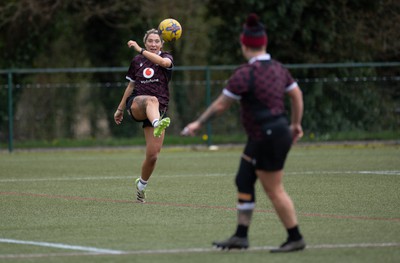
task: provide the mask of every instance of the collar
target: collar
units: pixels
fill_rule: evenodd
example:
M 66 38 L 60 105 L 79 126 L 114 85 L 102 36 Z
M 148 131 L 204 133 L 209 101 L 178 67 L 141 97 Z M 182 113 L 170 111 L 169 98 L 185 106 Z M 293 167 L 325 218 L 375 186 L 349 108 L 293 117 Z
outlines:
M 255 57 L 253 57 L 250 59 L 248 63 L 251 64 L 257 61 L 262 60 L 271 60 L 271 57 L 269 53 L 264 53 L 266 54 L 259 55 Z

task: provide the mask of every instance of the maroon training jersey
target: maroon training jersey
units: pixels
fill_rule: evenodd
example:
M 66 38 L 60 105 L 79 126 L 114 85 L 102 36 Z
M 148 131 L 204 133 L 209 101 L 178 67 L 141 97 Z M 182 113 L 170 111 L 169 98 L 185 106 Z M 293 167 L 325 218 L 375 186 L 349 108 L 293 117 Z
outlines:
M 237 69 L 230 78 L 227 85 L 223 91 L 225 95 L 240 101 L 241 105 L 241 121 L 248 136 L 254 139 L 261 139 L 263 135 L 260 123 L 256 122 L 254 114 L 254 109 L 251 100 L 245 99 L 249 97 L 250 80 L 250 76 L 253 75 L 253 89 L 254 95 L 266 109 L 268 109 L 272 116 L 278 116 L 285 113 L 284 98 L 286 92 L 296 87 L 297 85 L 290 73 L 283 65 L 276 61 L 271 59 L 269 54 L 264 54 L 251 60 Z M 266 62 L 268 62 L 268 66 L 265 66 Z
M 131 97 L 141 95 L 148 95 L 157 97 L 159 101 L 160 106 L 159 107 L 161 111 L 166 111 L 168 107 L 169 99 L 169 91 L 168 84 L 171 79 L 172 75 L 172 70 L 173 66 L 167 69 L 155 64 L 146 58 L 142 55 L 138 55 L 133 58 L 131 63 L 127 74 L 126 79 L 135 83 L 135 87 L 132 94 L 128 99 L 128 101 Z M 166 52 L 160 52 L 160 56 L 164 58 L 169 58 L 173 64 L 173 56 Z

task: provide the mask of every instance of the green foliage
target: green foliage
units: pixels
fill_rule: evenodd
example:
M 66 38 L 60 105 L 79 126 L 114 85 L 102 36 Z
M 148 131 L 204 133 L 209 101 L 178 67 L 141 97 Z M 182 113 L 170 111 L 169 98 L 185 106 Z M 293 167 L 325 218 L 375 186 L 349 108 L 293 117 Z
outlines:
M 63 44 L 54 41 L 68 34 L 68 40 L 63 43 L 68 46 L 65 50 L 72 51 L 75 47 L 81 49 L 93 66 L 112 66 L 126 65 L 126 60 L 130 52 L 123 47 L 129 38 L 141 39 L 146 29 L 157 26 L 159 21 L 166 17 L 174 17 L 180 21 L 184 29 L 183 38 L 175 44 L 167 45 L 176 55 L 178 64 L 238 64 L 242 59 L 238 43 L 238 37 L 247 14 L 251 12 L 257 13 L 266 25 L 269 37 L 269 50 L 273 55 L 286 63 L 299 63 L 385 60 L 390 61 L 398 57 L 398 44 L 396 40 L 400 34 L 398 29 L 400 5 L 397 1 L 366 1 L 328 0 L 323 2 L 314 0 L 280 1 L 235 0 L 225 1 L 174 1 L 158 0 L 154 2 L 139 0 L 133 4 L 127 0 L 43 2 L 38 0 L 21 0 L 17 1 L 3 1 L 0 5 L 0 28 L 1 68 L 30 67 L 40 53 L 48 53 L 49 47 Z M 382 19 L 371 19 L 378 17 Z M 217 50 L 218 56 L 214 54 Z
M 398 25 L 400 21 L 400 17 L 394 13 L 400 9 L 400 4 L 393 1 L 362 1 L 330 0 L 326 1 L 310 0 L 284 1 L 249 1 L 234 0 L 230 1 L 209 1 L 207 6 L 209 11 L 207 17 L 219 17 L 219 24 L 215 26 L 211 32 L 211 36 L 221 52 L 218 57 L 210 57 L 211 64 L 236 64 L 242 60 L 241 55 L 238 51 L 238 36 L 248 13 L 252 12 L 257 13 L 266 26 L 269 40 L 268 49 L 272 56 L 286 63 L 306 63 L 329 62 L 362 61 L 381 61 L 383 55 L 386 60 L 396 60 L 398 56 L 387 57 L 386 51 L 393 52 L 391 47 L 398 47 L 398 43 L 390 36 L 400 36 Z M 393 20 L 398 21 L 390 26 L 383 21 Z M 387 13 L 394 14 L 387 17 Z
M 81 0 L 65 1 L 17 0 L 0 2 L 0 68 L 30 68 L 103 67 L 118 66 L 127 68 L 135 52 L 126 47 L 127 40 L 134 39 L 141 43 L 144 32 L 148 29 L 156 27 L 161 20 L 167 17 L 175 17 L 183 27 L 183 37 L 177 42 L 165 44 L 164 49 L 174 54 L 175 66 L 220 65 L 236 65 L 244 61 L 239 46 L 239 35 L 247 15 L 251 12 L 258 13 L 267 28 L 269 40 L 268 49 L 272 56 L 285 64 L 298 63 L 381 61 L 395 61 L 399 58 L 400 18 L 400 3 L 396 1 L 300 0 L 296 1 L 222 0 L 205 1 L 187 0 L 172 1 L 168 0 L 139 1 L 119 0 L 85 1 Z M 51 140 L 55 137 L 73 138 L 76 127 L 88 123 L 90 127 L 83 135 L 94 138 L 112 136 L 123 137 L 141 135 L 141 129 L 134 123 L 125 122 L 123 126 L 114 125 L 112 115 L 126 85 L 125 72 L 97 74 L 38 74 L 34 76 L 19 74 L 14 75 L 14 82 L 20 86 L 13 92 L 14 100 L 13 111 L 17 114 L 16 135 L 26 139 L 34 138 Z M 399 124 L 397 110 L 399 106 L 398 82 L 381 85 L 377 82 L 365 83 L 365 87 L 353 82 L 337 83 L 326 82 L 304 83 L 300 81 L 305 93 L 306 113 L 303 126 L 310 132 L 348 131 L 352 129 L 379 131 L 383 129 L 396 130 Z M 177 134 L 184 123 L 190 121 L 203 110 L 207 100 L 204 82 L 207 76 L 203 72 L 187 70 L 174 73 L 171 89 L 172 98 L 169 114 L 176 120 L 172 132 Z M 398 68 L 388 70 L 378 70 L 360 73 L 323 70 L 296 70 L 292 75 L 298 79 L 326 77 L 330 78 L 356 76 L 399 76 Z M 221 132 L 237 131 L 237 109 L 233 109 L 221 122 L 213 123 L 214 130 Z M 212 82 L 210 98 L 216 98 L 231 71 L 214 71 L 210 77 Z M 7 103 L 0 103 L 0 139 L 5 140 L 8 114 Z M 28 85 L 56 85 L 60 83 L 67 83 L 76 88 L 51 90 L 24 88 Z M 0 85 L 0 99 L 7 102 L 6 76 L 1 74 Z M 101 88 L 80 88 L 82 83 L 100 83 Z M 119 83 L 111 87 L 106 83 Z

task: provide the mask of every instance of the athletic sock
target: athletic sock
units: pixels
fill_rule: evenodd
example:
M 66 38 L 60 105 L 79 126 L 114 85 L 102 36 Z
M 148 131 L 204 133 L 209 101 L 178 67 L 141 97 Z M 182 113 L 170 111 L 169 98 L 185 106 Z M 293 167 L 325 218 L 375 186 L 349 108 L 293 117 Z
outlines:
M 302 239 L 302 235 L 300 234 L 299 227 L 297 226 L 294 227 L 289 229 L 287 229 L 288 236 L 288 240 L 293 241 L 297 241 L 301 239 Z
M 138 183 L 138 188 L 141 192 L 142 191 L 146 188 L 148 182 L 143 180 L 141 177 Z
M 155 119 L 152 123 L 153 128 L 154 127 L 157 127 L 159 123 L 159 119 Z
M 235 236 L 243 238 L 247 237 L 248 229 L 250 227 L 243 225 L 238 225 L 237 228 L 235 235 Z

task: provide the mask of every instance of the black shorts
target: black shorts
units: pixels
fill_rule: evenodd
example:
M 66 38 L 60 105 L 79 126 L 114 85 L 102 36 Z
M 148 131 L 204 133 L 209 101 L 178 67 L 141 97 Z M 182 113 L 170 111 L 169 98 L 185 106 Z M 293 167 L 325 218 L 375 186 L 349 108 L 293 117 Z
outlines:
M 286 159 L 288 153 L 291 147 L 292 143 L 292 138 L 290 130 L 288 126 L 284 124 L 284 126 L 279 127 L 278 131 L 260 140 L 256 140 L 248 139 L 246 146 L 244 150 L 244 154 L 248 156 L 253 160 L 253 164 L 255 169 L 259 170 L 272 171 L 277 171 L 283 169 Z
M 131 106 L 133 101 L 135 97 L 131 97 L 128 101 L 126 105 L 126 108 L 128 113 L 134 121 L 138 122 L 142 122 L 143 123 L 142 128 L 149 127 L 153 127 L 152 123 L 148 119 L 142 120 L 138 120 L 134 118 L 132 113 L 131 110 Z M 167 111 L 161 111 L 160 109 L 160 115 L 163 118 L 167 117 L 166 112 Z

